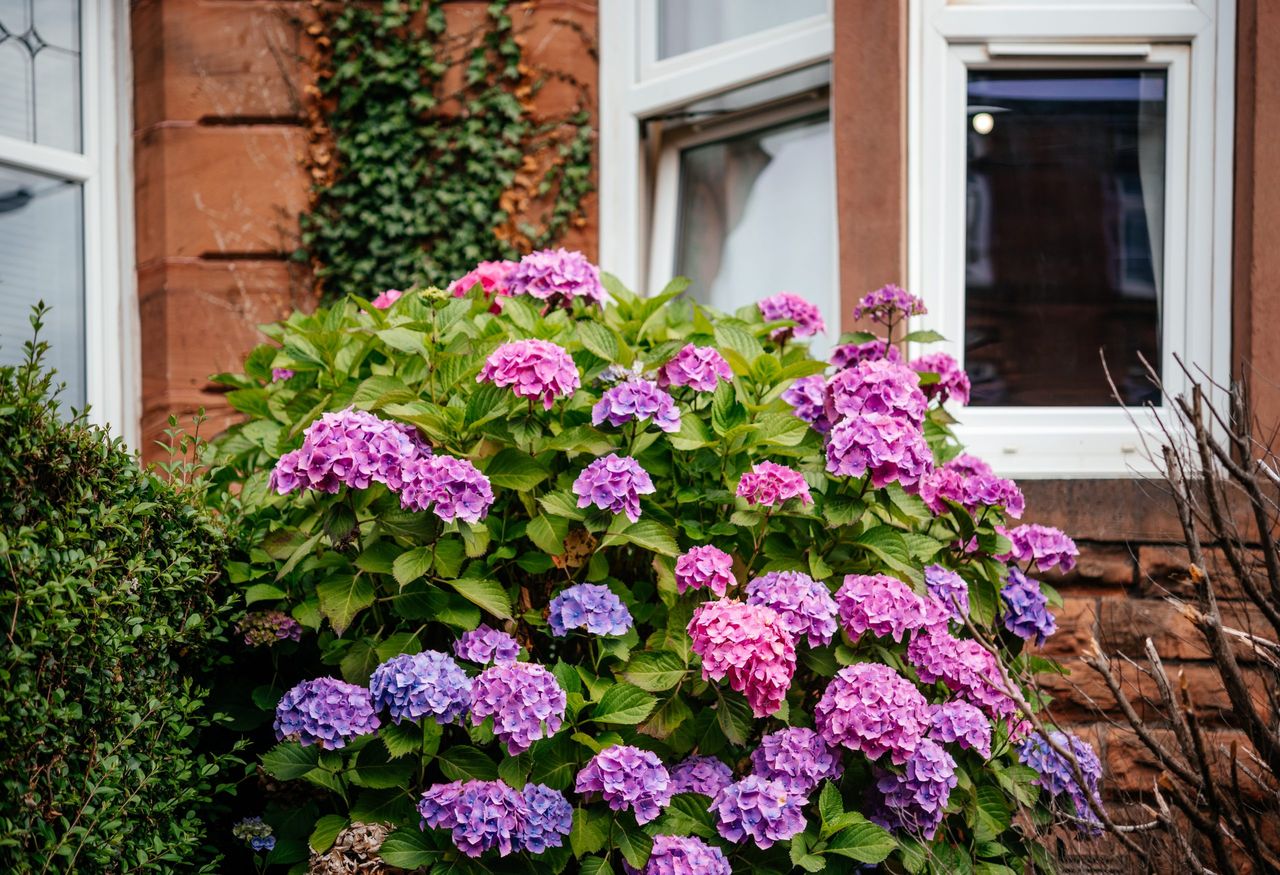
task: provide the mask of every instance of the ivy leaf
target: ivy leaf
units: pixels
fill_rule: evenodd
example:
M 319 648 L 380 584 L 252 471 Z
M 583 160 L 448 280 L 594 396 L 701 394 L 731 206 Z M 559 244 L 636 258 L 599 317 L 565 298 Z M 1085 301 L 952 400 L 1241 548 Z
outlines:
M 479 749 L 468 745 L 452 746 L 438 755 L 437 761 L 443 774 L 452 781 L 465 780 L 475 780 L 492 781 L 498 779 L 498 766 Z
M 377 854 L 385 864 L 390 866 L 407 870 L 425 869 L 443 858 L 443 852 L 431 846 L 427 834 L 415 829 L 398 829 L 386 837 Z
M 485 611 L 500 619 L 512 619 L 510 600 L 504 588 L 496 581 L 486 579 L 464 578 L 448 582 L 459 594 Z
M 281 780 L 297 780 L 317 767 L 319 762 L 319 751 L 315 746 L 304 747 L 296 742 L 281 742 L 262 756 L 262 764 L 267 773 Z
M 338 835 L 350 822 L 348 818 L 341 815 L 330 814 L 319 817 L 309 837 L 308 844 L 312 851 L 318 854 L 323 854 L 331 848 Z
M 623 683 L 610 687 L 604 694 L 593 710 L 591 720 L 598 723 L 633 725 L 640 723 L 653 711 L 657 703 L 655 697 L 636 686 Z
M 346 630 L 357 613 L 373 604 L 375 593 L 374 586 L 370 580 L 362 575 L 332 578 L 316 586 L 321 614 L 328 618 L 336 634 L 340 636 Z
M 683 680 L 688 670 L 684 660 L 674 653 L 667 651 L 633 653 L 623 676 L 626 680 L 643 690 L 650 692 L 661 692 L 673 688 Z
M 484 473 L 494 485 L 519 491 L 528 491 L 546 479 L 549 473 L 545 465 L 533 456 L 514 448 L 508 447 L 493 456 L 485 467 Z

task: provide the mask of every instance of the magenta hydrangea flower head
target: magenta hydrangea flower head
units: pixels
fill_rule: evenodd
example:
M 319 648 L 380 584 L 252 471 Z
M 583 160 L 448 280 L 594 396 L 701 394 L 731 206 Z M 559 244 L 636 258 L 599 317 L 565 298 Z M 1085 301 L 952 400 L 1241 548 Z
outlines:
M 301 637 L 302 627 L 294 618 L 280 611 L 258 611 L 248 613 L 237 625 L 238 632 L 243 635 L 244 644 L 253 647 L 274 644 L 283 640 L 299 641 Z
M 489 479 L 468 460 L 439 455 L 435 456 L 419 457 L 406 465 L 403 471 L 403 484 L 400 490 L 401 506 L 406 509 L 421 511 L 431 509 L 444 522 L 461 519 L 473 524 L 486 517 L 495 499 Z
M 867 342 L 838 345 L 833 351 L 829 360 L 832 365 L 839 370 L 855 365 L 862 361 L 885 359 L 892 362 L 901 362 L 901 354 L 897 347 L 888 344 L 882 339 L 875 339 Z
M 370 677 L 369 689 L 375 710 L 389 709 L 394 722 L 398 724 L 404 719 L 416 722 L 427 716 L 442 724 L 460 719 L 469 707 L 472 681 L 452 658 L 443 653 L 429 650 L 414 655 L 404 654 L 393 657 L 376 668 Z
M 276 708 L 274 727 L 278 739 L 297 741 L 304 747 L 315 743 L 324 749 L 341 749 L 353 738 L 374 733 L 380 724 L 368 689 L 328 677 L 322 677 L 301 682 L 283 695 Z
M 509 754 L 514 756 L 524 752 L 537 740 L 554 735 L 562 726 L 567 700 L 565 692 L 545 667 L 534 663 L 512 662 L 496 664 L 484 670 L 472 683 L 471 722 L 477 726 L 492 715 L 494 734 L 506 747 Z
M 708 844 L 696 836 L 660 835 L 654 836 L 652 852 L 643 870 L 636 870 L 623 860 L 624 870 L 631 875 L 732 875 L 732 866 L 720 848 Z
M 573 808 L 562 793 L 542 784 L 527 783 L 521 792 L 522 805 L 521 818 L 516 831 L 517 843 L 521 849 L 532 854 L 540 854 L 551 848 L 562 847 L 564 838 L 571 834 Z
M 451 282 L 446 290 L 455 297 L 462 297 L 477 286 L 486 299 L 492 299 L 491 312 L 501 312 L 501 305 L 498 299 L 512 294 L 509 284 L 513 273 L 517 266 L 516 262 L 505 261 L 483 261 L 477 264 L 475 268 Z
M 639 496 L 654 493 L 655 487 L 649 475 L 633 457 L 610 454 L 591 463 L 580 473 L 573 485 L 573 493 L 578 496 L 578 508 L 584 508 L 592 505 L 615 514 L 625 513 L 632 522 L 637 521 L 641 514 Z
M 824 780 L 838 781 L 843 772 L 839 751 L 833 749 L 811 728 L 789 727 L 765 735 L 751 755 L 755 775 L 782 783 L 788 795 L 804 799 Z
M 797 641 L 804 635 L 810 647 L 820 647 L 830 643 L 838 627 L 836 620 L 838 608 L 826 584 L 816 581 L 808 575 L 797 571 L 770 572 L 751 581 L 747 587 L 747 604 L 768 606 L 778 613 L 782 625 Z
M 930 737 L 939 742 L 957 744 L 962 748 L 973 750 L 988 760 L 991 755 L 992 727 L 987 717 L 975 705 L 959 700 L 929 706 Z
M 861 362 L 836 374 L 826 383 L 825 410 L 828 421 L 835 423 L 850 417 L 872 413 L 883 414 L 903 419 L 918 427 L 923 420 L 927 404 L 925 394 L 920 390 L 918 373 L 900 363 L 883 359 Z
M 717 681 L 728 678 L 731 688 L 745 695 L 756 717 L 765 717 L 776 712 L 783 702 L 796 667 L 796 658 L 793 636 L 785 629 L 779 616 L 773 609 L 722 598 L 717 601 L 705 602 L 697 607 L 688 626 L 692 650 L 702 658 L 703 678 Z
M 1008 580 L 1000 593 L 1006 607 L 1003 622 L 1006 629 L 1024 640 L 1034 640 L 1038 646 L 1056 632 L 1056 621 L 1048 606 L 1048 601 L 1038 582 L 1025 576 L 1019 569 L 1011 566 L 1008 570 Z
M 515 638 L 508 634 L 482 623 L 476 629 L 463 633 L 453 645 L 455 655 L 460 659 L 484 665 L 516 661 L 519 655 L 519 645 Z
M 510 276 L 509 287 L 512 295 L 529 294 L 554 306 L 570 306 L 575 299 L 582 298 L 591 303 L 601 303 L 605 297 L 598 267 L 590 262 L 582 253 L 559 248 L 536 251 L 524 256 Z
M 797 378 L 783 393 L 781 397 L 792 407 L 795 415 L 809 424 L 818 432 L 824 434 L 830 430 L 831 424 L 826 415 L 825 405 L 826 395 L 826 379 L 820 374 Z
M 411 426 L 379 418 L 373 414 L 349 407 L 341 411 L 324 413 L 304 431 L 302 446 L 283 455 L 277 462 L 270 479 L 271 487 L 281 495 L 299 489 L 311 489 L 335 495 L 343 484 L 353 489 L 364 489 L 374 482 L 383 483 L 393 490 L 400 489 L 404 470 L 411 462 L 431 452 L 429 447 Z
M 296 373 L 291 369 L 287 368 L 272 368 L 272 381 L 274 382 L 290 380 Z
M 714 391 L 720 381 L 730 381 L 733 375 L 730 366 L 721 354 L 714 347 L 700 347 L 689 343 L 658 370 L 657 381 L 659 386 L 665 388 L 671 386 L 692 388 L 700 392 Z
M 791 338 L 799 339 L 806 338 L 825 331 L 825 323 L 818 307 L 800 296 L 791 292 L 782 292 L 757 302 L 763 319 L 768 322 L 786 320 L 794 322 L 795 326 L 775 329 L 769 337 L 778 343 Z
M 802 809 L 804 798 L 788 795 L 785 784 L 756 775 L 751 775 L 722 789 L 712 800 L 711 810 L 717 817 L 717 827 L 720 835 L 728 841 L 737 842 L 749 837 L 760 848 L 767 849 L 777 842 L 786 840 L 804 831 L 806 824 Z
M 1082 831 L 1096 835 L 1101 829 L 1101 824 L 1089 803 L 1090 797 L 1100 808 L 1102 804 L 1098 791 L 1102 775 L 1102 765 L 1096 753 L 1090 744 L 1077 736 L 1053 730 L 1049 736 L 1058 747 L 1071 753 L 1075 758 L 1085 782 L 1083 788 L 1075 777 L 1075 772 L 1068 758 L 1054 749 L 1042 734 L 1034 734 L 1027 737 L 1018 750 L 1019 760 L 1040 774 L 1035 783 L 1042 787 L 1056 802 L 1064 795 L 1071 802 L 1074 815 L 1085 823 L 1078 824 Z
M 970 399 L 971 389 L 970 379 L 954 358 L 946 353 L 937 352 L 920 356 L 910 363 L 910 368 L 919 373 L 937 375 L 937 382 L 922 383 L 921 389 L 929 400 L 937 400 L 941 404 L 954 399 L 959 405 L 967 405 Z
M 872 762 L 887 754 L 893 762 L 900 765 L 915 751 L 928 728 L 928 703 L 914 685 L 889 666 L 877 663 L 858 663 L 843 668 L 830 683 L 814 710 L 817 731 L 828 744 L 862 752 Z
M 1012 545 L 1011 552 L 996 557 L 1004 561 L 1012 560 L 1021 563 L 1029 563 L 1039 570 L 1044 571 L 1057 567 L 1063 573 L 1071 571 L 1075 566 L 1079 551 L 1074 541 L 1057 528 L 1034 524 L 1026 524 L 1007 530 L 997 526 L 998 531 L 1009 539 Z
M 523 821 L 524 801 L 520 793 L 501 781 L 470 780 L 434 785 L 424 792 L 417 806 L 422 819 L 421 828 L 450 829 L 453 845 L 465 855 L 474 858 L 496 847 L 500 856 L 506 856 L 518 849 L 518 831 Z
M 476 379 L 477 383 L 489 382 L 499 387 L 511 386 L 513 391 L 518 397 L 541 400 L 545 409 L 550 410 L 556 398 L 570 396 L 580 385 L 579 373 L 571 357 L 566 350 L 552 342 L 536 339 L 524 339 L 504 344 L 490 354 Z
M 929 595 L 945 608 L 948 618 L 962 624 L 969 612 L 969 602 L 968 585 L 959 574 L 937 564 L 932 564 L 924 569 L 924 578 Z
M 997 477 L 984 462 L 966 454 L 957 457 L 935 469 L 921 481 L 919 489 L 921 497 L 933 512 L 940 515 L 947 512 L 946 500 L 960 505 L 972 514 L 986 507 L 1003 507 L 1008 516 L 1020 518 L 1025 508 L 1025 500 L 1020 489 L 1012 480 Z
M 564 589 L 551 600 L 548 611 L 548 621 L 553 635 L 560 637 L 567 635 L 569 630 L 583 628 L 590 634 L 604 636 L 622 636 L 631 628 L 633 622 L 631 613 L 618 596 L 604 584 L 582 583 Z
M 752 471 L 741 475 L 736 495 L 745 498 L 749 504 L 770 507 L 781 504 L 792 498 L 799 498 L 803 505 L 812 503 L 809 487 L 802 474 L 796 470 L 767 460 L 754 464 Z
M 923 301 L 895 284 L 887 284 L 865 295 L 854 308 L 853 317 L 855 321 L 865 317 L 882 324 L 895 324 L 908 317 L 928 313 Z
M 619 427 L 632 420 L 649 420 L 664 432 L 671 433 L 679 431 L 681 426 L 681 415 L 671 395 L 654 382 L 639 378 L 631 378 L 607 389 L 592 410 L 592 423 L 597 426 L 607 422 L 614 427 Z
M 718 597 L 723 597 L 729 587 L 736 583 L 733 571 L 733 560 L 731 555 L 711 545 L 695 546 L 676 559 L 674 574 L 678 593 L 682 594 L 688 590 L 707 588 Z
M 931 841 L 945 817 L 945 809 L 952 791 L 958 784 L 955 760 L 936 742 L 926 738 L 921 741 L 917 748 L 907 760 L 903 772 L 898 774 L 877 769 L 876 789 L 880 795 L 880 804 L 870 819 L 890 830 L 906 832 Z
M 395 289 L 389 289 L 382 292 L 373 299 L 371 303 L 373 307 L 380 309 L 387 309 L 404 295 L 403 291 Z
M 697 793 L 713 797 L 719 790 L 733 782 L 733 773 L 730 767 L 714 756 L 694 756 L 688 757 L 671 769 L 672 788 L 674 793 Z
M 891 637 L 900 643 L 908 633 L 923 627 L 926 619 L 924 602 L 907 584 L 898 579 L 884 574 L 866 575 L 851 574 L 846 576 L 835 597 L 843 627 L 855 642 L 866 630 L 879 637 Z
M 670 802 L 674 791 L 669 773 L 655 753 L 629 745 L 613 745 L 596 754 L 578 773 L 575 782 L 575 791 L 580 794 L 599 793 L 613 811 L 631 810 L 641 825 L 655 819 Z
M 930 684 L 941 681 L 960 699 L 976 706 L 991 719 L 1007 719 L 1017 712 L 1019 706 L 1006 690 L 1004 671 L 996 657 L 978 642 L 971 639 L 959 639 L 940 629 L 928 629 L 914 636 L 907 648 L 907 659 L 923 683 Z
M 933 468 L 932 453 L 920 429 L 903 419 L 882 414 L 865 414 L 852 417 L 836 424 L 829 435 L 826 450 L 828 472 L 838 476 L 861 477 L 868 474 L 874 488 L 881 488 L 896 480 L 909 494 L 918 491 Z

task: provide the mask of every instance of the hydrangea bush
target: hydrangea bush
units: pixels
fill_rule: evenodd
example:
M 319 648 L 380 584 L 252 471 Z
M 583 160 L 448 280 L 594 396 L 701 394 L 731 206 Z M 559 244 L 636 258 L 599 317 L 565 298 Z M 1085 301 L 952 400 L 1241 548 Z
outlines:
M 1026 648 L 1053 632 L 1053 592 L 1034 575 L 1074 563 L 1075 547 L 1062 532 L 1018 525 L 1022 492 L 958 446 L 948 425 L 969 390 L 963 372 L 942 352 L 909 362 L 885 339 L 925 304 L 896 286 L 872 292 L 859 310 L 883 332 L 843 336 L 832 364 L 812 358 L 804 339 L 824 329 L 816 308 L 789 292 L 727 316 L 692 303 L 679 280 L 651 298 L 633 295 L 576 253 L 545 251 L 514 265 L 483 264 L 451 287 L 347 301 L 264 329 L 271 341 L 251 353 L 242 375 L 223 375 L 231 403 L 248 417 L 216 444 L 213 477 L 238 499 L 258 545 L 228 569 L 244 590 L 246 651 L 274 658 L 251 692 L 275 745 L 261 754 L 275 842 L 262 862 L 301 866 L 351 828 L 390 830 L 377 853 L 388 866 L 442 872 L 843 873 L 881 864 L 896 872 L 1009 872 L 1052 868 L 1037 837 L 1059 817 L 1093 829 L 1092 787 L 1076 788 L 1068 762 L 1035 733 L 1043 703 L 1031 681 L 1055 666 Z

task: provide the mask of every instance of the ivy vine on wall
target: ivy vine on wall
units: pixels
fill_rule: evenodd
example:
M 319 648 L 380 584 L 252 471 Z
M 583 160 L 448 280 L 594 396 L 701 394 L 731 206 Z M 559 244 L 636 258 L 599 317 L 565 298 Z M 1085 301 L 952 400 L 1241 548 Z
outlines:
M 311 91 L 309 168 L 315 183 L 309 210 L 303 217 L 301 258 L 311 262 L 318 285 L 326 298 L 353 292 L 370 296 L 386 288 L 445 283 L 483 260 L 514 257 L 556 242 L 570 226 L 583 224 L 582 200 L 594 188 L 591 167 L 594 140 L 588 86 L 559 71 L 537 69 L 528 62 L 511 14 L 512 0 L 495 0 L 478 10 L 436 0 L 386 0 L 380 3 L 331 3 L 313 0 L 317 83 Z M 541 116 L 534 110 L 538 92 L 552 79 L 567 83 L 578 92 L 574 105 L 558 117 Z M 594 53 L 593 37 L 567 21 L 556 21 L 579 32 L 586 51 Z

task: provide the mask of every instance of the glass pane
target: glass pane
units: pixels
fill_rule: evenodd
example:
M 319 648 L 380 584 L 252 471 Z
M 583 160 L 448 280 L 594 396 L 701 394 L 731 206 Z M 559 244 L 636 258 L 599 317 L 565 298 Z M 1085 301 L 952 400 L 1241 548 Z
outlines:
M 974 71 L 968 75 L 965 366 L 973 383 L 973 405 L 1111 406 L 1114 402 L 1099 355 L 1100 350 L 1126 403 L 1161 400 L 1145 376 L 1138 354 L 1159 368 L 1164 215 L 1166 112 L 1166 77 L 1164 71 Z
M 659 0 L 658 15 L 658 58 L 667 58 L 826 12 L 827 0 L 709 0 Z
M 835 282 L 835 222 L 833 141 L 827 112 L 792 122 L 688 148 L 681 155 L 676 273 L 692 279 L 692 292 L 698 300 L 728 312 L 781 291 L 794 291 L 821 306 L 828 325 L 834 326 L 837 314 L 829 309 Z
M 12 364 L 22 359 L 22 344 L 32 336 L 29 320 L 30 307 L 40 299 L 52 308 L 47 318 L 43 336 L 52 346 L 49 363 L 58 370 L 59 380 L 68 384 L 61 400 L 79 407 L 85 403 L 85 343 L 83 273 L 82 196 L 81 185 L 0 166 L 0 364 Z
M 81 149 L 80 38 L 80 0 L 0 0 L 0 133 L 51 147 L 77 151 Z

